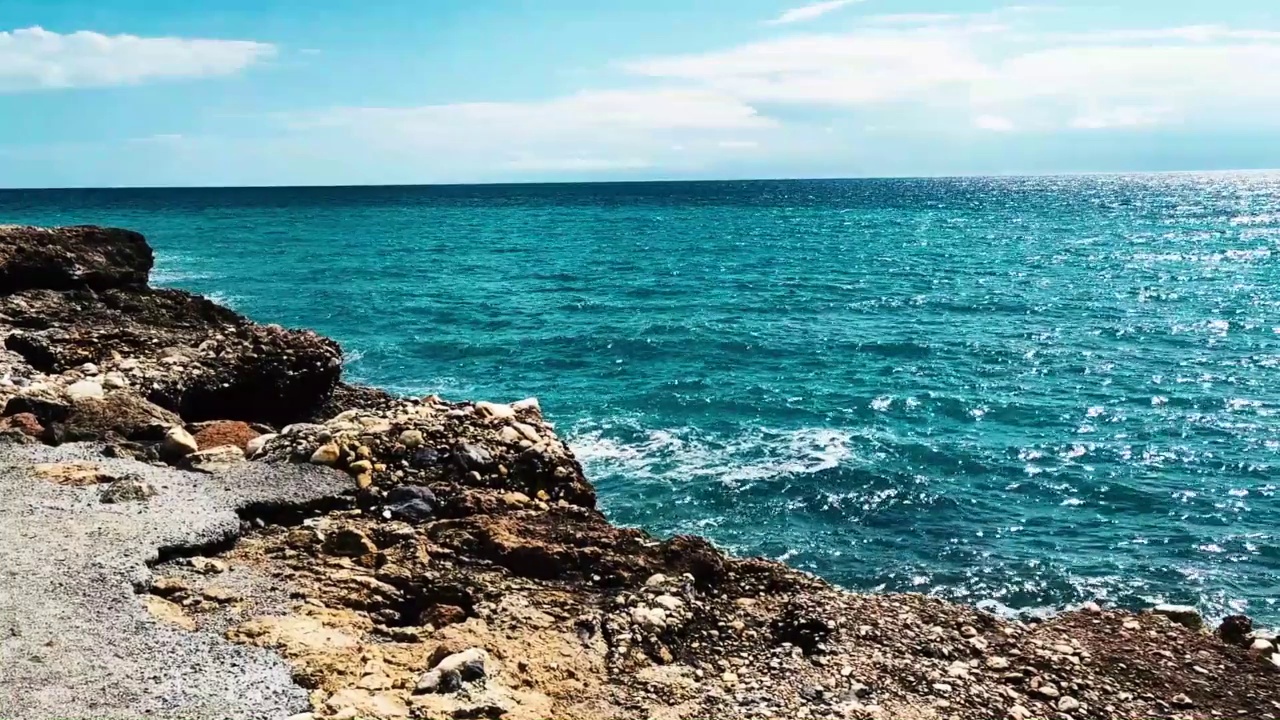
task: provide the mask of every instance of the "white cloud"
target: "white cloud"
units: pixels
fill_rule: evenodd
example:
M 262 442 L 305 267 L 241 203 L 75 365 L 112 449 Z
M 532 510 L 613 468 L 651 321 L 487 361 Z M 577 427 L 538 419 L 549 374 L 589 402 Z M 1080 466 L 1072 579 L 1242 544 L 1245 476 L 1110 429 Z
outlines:
M 809 21 L 851 5 L 861 2 L 866 0 L 827 0 L 787 10 L 778 17 L 766 23 L 775 25 L 788 24 Z
M 1137 128 L 1158 125 L 1168 121 L 1176 115 L 1171 109 L 1158 107 L 1117 107 L 1113 108 L 1101 108 L 1087 111 L 1071 120 L 1070 127 L 1077 129 L 1093 130 L 1117 128 Z
M 335 134 L 346 144 L 354 140 L 364 146 L 404 155 L 429 157 L 434 163 L 451 162 L 481 171 L 496 169 L 520 171 L 571 171 L 590 172 L 637 169 L 677 162 L 699 162 L 697 148 L 704 155 L 727 130 L 744 136 L 739 142 L 751 142 L 751 134 L 774 132 L 779 124 L 743 101 L 710 90 L 661 88 L 583 92 L 538 102 L 466 103 L 400 108 L 339 107 L 282 118 L 294 132 L 320 136 Z
M 718 147 L 726 149 L 738 149 L 740 150 L 755 149 L 759 147 L 758 141 L 742 140 L 722 140 L 717 143 Z
M 1001 115 L 980 115 L 974 118 L 973 123 L 974 127 L 983 130 L 995 132 L 1010 132 L 1016 129 L 1015 123 L 1011 120 Z
M 852 105 L 922 97 L 938 90 L 941 86 L 956 85 L 962 88 L 987 76 L 990 71 L 979 59 L 965 35 L 925 31 L 861 31 L 842 35 L 801 35 L 749 44 L 722 51 L 699 54 L 653 58 L 625 64 L 630 72 L 655 78 L 699 83 L 718 91 L 751 102 L 801 103 L 827 105 Z
M 157 80 L 221 76 L 233 74 L 274 55 L 277 50 L 273 45 L 249 41 L 160 37 L 146 38 L 129 35 L 107 35 L 86 31 L 63 34 L 33 27 L 0 33 L 0 91 L 119 86 Z

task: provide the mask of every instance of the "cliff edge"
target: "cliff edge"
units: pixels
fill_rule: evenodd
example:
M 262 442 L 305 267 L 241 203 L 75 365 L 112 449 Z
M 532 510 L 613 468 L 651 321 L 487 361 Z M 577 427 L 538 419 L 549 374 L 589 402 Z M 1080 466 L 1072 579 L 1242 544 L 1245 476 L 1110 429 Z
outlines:
M 385 718 L 548 720 L 700 720 L 706 718 L 1280 718 L 1280 659 L 1274 637 L 1237 615 L 1211 633 L 1192 609 L 1171 607 L 1135 613 L 1092 606 L 1037 623 L 1015 622 L 926 596 L 853 594 L 772 561 L 728 557 L 699 537 L 660 538 L 611 524 L 597 509 L 594 489 L 534 398 L 508 403 L 398 397 L 343 382 L 340 347 L 315 333 L 258 324 L 189 292 L 148 287 L 152 251 L 138 234 L 115 229 L 0 227 L 0 717 Z

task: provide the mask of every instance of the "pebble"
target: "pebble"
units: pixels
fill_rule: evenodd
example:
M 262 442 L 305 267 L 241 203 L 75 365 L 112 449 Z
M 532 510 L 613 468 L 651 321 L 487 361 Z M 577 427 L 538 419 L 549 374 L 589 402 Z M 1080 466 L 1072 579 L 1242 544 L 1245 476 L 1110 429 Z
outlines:
M 269 442 L 279 436 L 278 434 L 268 433 L 249 440 L 246 446 L 246 456 L 251 459 L 260 454 Z
M 1059 711 L 1064 712 L 1069 712 L 1080 708 L 1081 704 L 1078 700 L 1070 696 L 1063 696 L 1058 701 L 1056 706 Z
M 110 389 L 119 389 L 128 387 L 128 381 L 122 373 L 116 372 L 108 372 L 103 378 L 102 383 L 105 388 Z
M 318 465 L 331 466 L 336 465 L 340 457 L 340 452 L 338 446 L 332 443 L 328 443 L 317 448 L 310 457 L 310 463 Z
M 666 575 L 659 573 L 651 576 L 646 580 L 645 585 L 649 587 L 657 587 L 666 584 L 668 579 Z
M 79 369 L 83 374 L 91 376 L 97 375 L 99 372 L 99 367 L 93 363 L 84 363 Z
M 1175 706 L 1185 708 L 1194 706 L 1193 702 L 1186 694 L 1179 694 L 1171 698 L 1171 703 Z
M 71 384 L 66 389 L 67 396 L 73 400 L 94 399 L 105 397 L 105 392 L 102 385 L 97 382 L 88 380 L 84 380 Z
M 1250 653 L 1257 655 L 1266 655 L 1271 653 L 1273 649 L 1272 643 L 1267 640 L 1260 638 L 1256 638 L 1252 643 L 1249 648 Z
M 115 481 L 106 486 L 100 493 L 99 498 L 101 502 L 109 504 L 128 502 L 139 502 L 155 496 L 157 492 L 153 486 L 140 478 L 135 476 L 126 476 Z
M 198 444 L 192 435 L 180 426 L 174 426 L 167 431 L 162 444 L 162 451 L 172 457 L 184 457 L 198 451 Z
M 423 445 L 425 441 L 423 433 L 419 430 L 411 429 L 401 433 L 399 437 L 399 442 L 407 448 L 414 449 Z
M 1015 704 L 1009 709 L 1008 714 L 1011 720 L 1030 720 L 1033 716 L 1031 712 L 1026 708 L 1020 705 Z

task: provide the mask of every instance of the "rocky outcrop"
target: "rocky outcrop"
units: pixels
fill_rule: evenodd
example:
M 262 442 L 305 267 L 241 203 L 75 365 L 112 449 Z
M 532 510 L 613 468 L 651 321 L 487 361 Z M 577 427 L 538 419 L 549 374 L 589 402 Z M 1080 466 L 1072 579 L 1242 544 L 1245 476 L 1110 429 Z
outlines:
M 85 226 L 51 229 L 22 226 L 0 226 L 0 295 L 28 289 L 70 290 L 80 288 L 99 290 L 124 287 L 140 287 L 146 285 L 153 262 L 153 253 L 141 234 L 126 230 Z
M 240 534 L 208 546 L 167 552 L 138 607 L 169 627 L 278 652 L 310 695 L 311 717 L 545 720 L 744 718 L 1150 718 L 1275 716 L 1280 665 L 1276 640 L 1237 616 L 1211 636 L 1193 609 L 1170 606 L 1141 614 L 1091 607 L 1038 623 L 1015 622 L 925 596 L 854 595 L 773 561 L 730 558 L 699 537 L 655 538 L 640 530 L 615 527 L 597 508 L 594 489 L 534 398 L 510 403 L 399 397 L 342 382 L 338 345 L 309 332 L 257 325 L 200 297 L 142 285 L 150 259 L 132 234 L 104 229 L 0 229 L 0 403 L 0 442 L 90 442 L 103 454 L 175 466 L 208 483 L 306 469 L 345 482 L 346 491 L 304 508 L 244 508 Z M 57 487 L 92 489 L 115 510 L 165 503 L 165 489 L 102 473 L 93 463 L 42 467 L 34 475 Z M 19 245 L 39 237 L 39 252 Z

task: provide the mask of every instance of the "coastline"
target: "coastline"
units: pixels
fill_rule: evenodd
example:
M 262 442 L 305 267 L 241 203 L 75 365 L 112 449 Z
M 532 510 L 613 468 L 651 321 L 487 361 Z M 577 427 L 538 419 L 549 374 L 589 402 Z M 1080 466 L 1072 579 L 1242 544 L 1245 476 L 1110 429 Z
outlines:
M 54 477 L 57 502 L 96 502 L 99 491 L 153 471 L 180 483 L 307 471 L 308 501 L 235 497 L 240 524 L 221 538 L 168 543 L 149 572 L 141 556 L 131 558 L 141 593 L 114 595 L 116 616 L 198 637 L 283 663 L 304 688 L 313 717 L 697 718 L 702 717 L 1197 717 L 1278 714 L 1277 661 L 1239 623 L 1214 638 L 1182 610 L 1139 614 L 1090 608 L 1030 624 L 1002 620 L 971 608 L 921 596 L 852 594 L 776 562 L 728 558 L 699 537 L 658 538 L 612 525 L 595 508 L 595 491 L 571 452 L 544 421 L 536 400 L 509 404 L 397 398 L 379 390 L 342 383 L 341 348 L 315 333 L 258 325 L 201 297 L 147 287 L 152 252 L 140 234 L 92 228 L 47 231 L 0 226 L 0 375 L 9 468 L 33 458 L 22 478 Z M 43 718 L 53 708 L 5 697 L 0 714 Z M 133 501 L 148 518 L 171 492 L 155 480 L 157 496 Z M 47 445 L 65 446 L 78 459 L 36 463 Z M 9 674 L 26 662 L 5 639 L 0 656 Z M 111 712 L 151 708 L 143 687 Z M 67 693 L 85 690 L 85 677 L 67 675 Z M 44 500 L 24 510 L 39 519 Z M 110 457 L 105 471 L 91 458 Z

